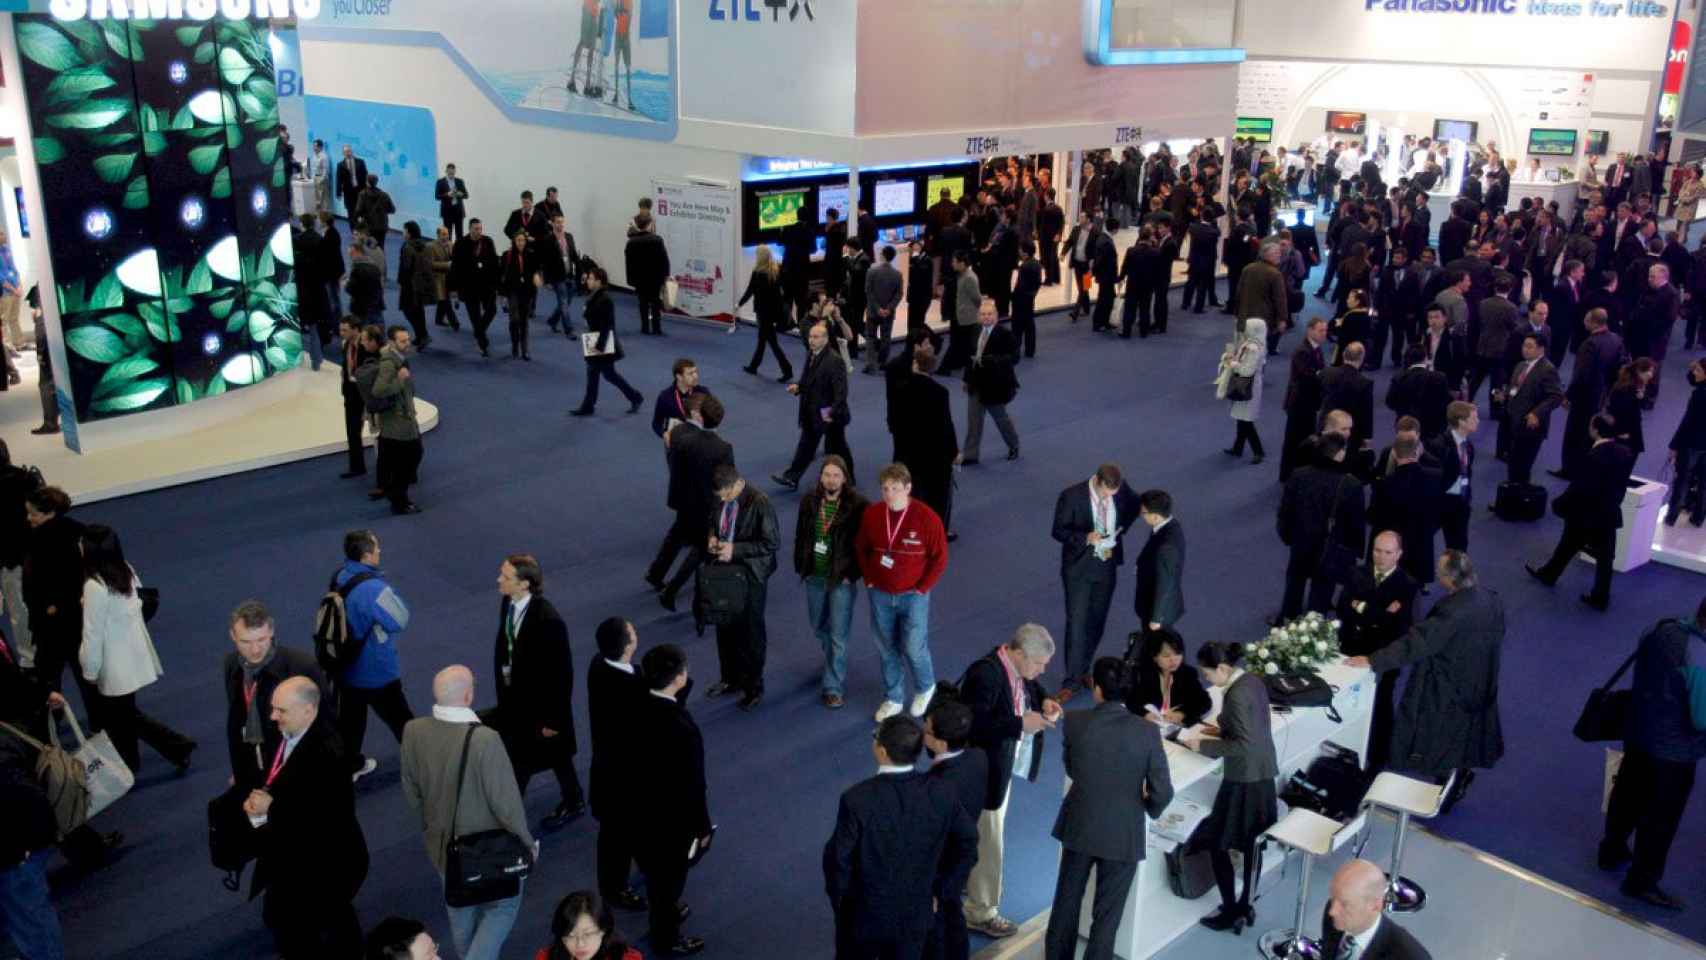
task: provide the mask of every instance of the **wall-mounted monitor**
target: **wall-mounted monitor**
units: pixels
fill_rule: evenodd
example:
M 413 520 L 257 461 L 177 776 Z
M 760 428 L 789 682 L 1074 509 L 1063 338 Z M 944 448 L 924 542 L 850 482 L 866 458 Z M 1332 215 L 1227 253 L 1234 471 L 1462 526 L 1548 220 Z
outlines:
M 31 238 L 31 229 L 24 198 L 24 193 L 22 187 L 15 187 L 14 192 L 20 233 L 23 238 Z
M 1235 133 L 1236 137 L 1250 140 L 1257 143 L 1269 143 L 1272 139 L 1274 120 L 1270 118 L 1236 117 Z
M 1354 134 L 1359 135 L 1365 133 L 1367 117 L 1366 113 L 1341 111 L 1328 111 L 1326 115 L 1326 131 L 1333 133 Z
M 927 205 L 939 202 L 942 189 L 947 189 L 949 193 L 949 199 L 957 203 L 964 194 L 965 186 L 965 177 L 958 175 L 952 176 L 930 176 L 927 182 L 926 191 Z
M 1585 150 L 1588 155 L 1597 156 L 1606 156 L 1609 151 L 1609 130 L 1588 130 L 1585 146 Z
M 808 189 L 800 188 L 757 192 L 758 208 L 758 228 L 762 230 L 779 229 L 793 225 L 799 221 L 799 213 L 806 205 Z
M 874 208 L 873 212 L 876 217 L 884 217 L 911 214 L 915 208 L 915 181 L 910 179 L 877 181 L 874 188 Z
M 1437 141 L 1460 140 L 1466 142 L 1472 142 L 1476 140 L 1478 129 L 1478 123 L 1474 121 L 1439 119 L 1435 119 L 1433 126 L 1433 139 Z
M 1577 143 L 1577 131 L 1573 129 L 1530 128 L 1526 152 L 1530 155 L 1570 157 L 1576 153 Z
M 837 184 L 827 184 L 819 187 L 817 193 L 818 199 L 817 208 L 819 224 L 828 223 L 828 211 L 832 209 L 836 211 L 840 220 L 845 223 L 853 219 L 850 215 L 850 189 L 848 184 L 844 182 Z

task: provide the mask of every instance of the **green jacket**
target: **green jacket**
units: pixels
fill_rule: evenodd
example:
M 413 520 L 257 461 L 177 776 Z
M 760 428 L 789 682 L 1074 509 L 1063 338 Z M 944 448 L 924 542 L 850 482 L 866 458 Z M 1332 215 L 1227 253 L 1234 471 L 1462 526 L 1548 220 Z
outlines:
M 408 361 L 392 347 L 388 345 L 381 351 L 377 374 L 372 385 L 372 393 L 376 398 L 393 397 L 391 406 L 377 415 L 380 437 L 395 440 L 418 440 L 421 436 L 414 405 L 414 388 L 412 379 L 399 376 L 400 371 L 408 367 Z

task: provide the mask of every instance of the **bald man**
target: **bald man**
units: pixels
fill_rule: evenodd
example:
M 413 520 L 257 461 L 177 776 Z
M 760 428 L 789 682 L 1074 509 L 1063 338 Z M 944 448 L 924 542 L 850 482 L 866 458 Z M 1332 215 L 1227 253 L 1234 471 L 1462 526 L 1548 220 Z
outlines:
M 1329 900 L 1322 926 L 1321 956 L 1351 960 L 1431 960 L 1431 955 L 1412 935 L 1383 914 L 1388 879 L 1378 866 L 1366 860 L 1354 859 L 1341 866 L 1331 879 Z
M 322 699 L 319 687 L 308 677 L 296 676 L 283 680 L 272 692 L 270 718 L 283 737 L 270 759 L 260 785 L 252 790 L 242 806 L 253 828 L 252 840 L 257 857 L 250 898 L 265 892 L 263 919 L 275 939 L 278 951 L 285 958 L 355 956 L 361 949 L 363 933 L 352 903 L 368 872 L 368 851 L 354 808 L 353 787 L 339 741 L 327 724 L 317 723 Z
M 500 733 L 483 725 L 473 710 L 476 680 L 468 667 L 454 664 L 439 671 L 433 682 L 434 705 L 431 716 L 412 719 L 404 728 L 400 761 L 402 793 L 422 830 L 427 853 L 443 884 L 448 843 L 454 835 L 466 836 L 492 830 L 505 830 L 516 838 L 522 848 L 537 856 L 537 844 L 529 832 L 522 796 Z M 516 880 L 509 895 L 472 906 L 446 906 L 451 934 L 459 958 L 496 958 L 514 923 L 521 901 L 521 881 Z
M 1415 602 L 1419 586 L 1411 576 L 1399 566 L 1403 551 L 1400 533 L 1383 529 L 1374 539 L 1369 562 L 1359 565 L 1340 592 L 1336 608 L 1341 624 L 1341 648 L 1346 655 L 1369 656 L 1403 636 L 1413 624 Z M 1371 773 L 1385 767 L 1389 751 L 1393 719 L 1394 696 L 1399 670 L 1382 672 L 1378 681 L 1368 751 L 1368 769 Z

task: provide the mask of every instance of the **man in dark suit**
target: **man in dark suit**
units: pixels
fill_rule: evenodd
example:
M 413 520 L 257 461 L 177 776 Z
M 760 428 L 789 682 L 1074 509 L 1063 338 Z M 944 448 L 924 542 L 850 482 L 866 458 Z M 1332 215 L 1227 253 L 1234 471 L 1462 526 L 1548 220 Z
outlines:
M 1514 287 L 1509 276 L 1501 276 L 1494 282 L 1493 295 L 1481 301 L 1478 310 L 1479 327 L 1470 356 L 1471 368 L 1467 383 L 1466 399 L 1473 401 L 1483 381 L 1490 381 L 1490 392 L 1503 389 L 1507 370 L 1504 359 L 1510 338 L 1519 326 L 1519 311 L 1510 298 Z
M 667 610 L 674 611 L 677 594 L 693 575 L 703 559 L 703 545 L 709 530 L 705 520 L 718 502 L 712 486 L 712 474 L 719 465 L 735 466 L 733 447 L 716 432 L 724 417 L 724 405 L 713 395 L 707 393 L 688 397 L 688 422 L 676 426 L 668 435 L 669 491 L 667 505 L 676 513 L 676 521 L 659 553 L 661 559 L 672 539 L 678 538 L 687 547 L 688 555 L 672 578 L 664 580 L 669 567 L 653 567 L 647 574 L 647 582 L 658 589 L 660 603 Z
M 517 233 L 526 232 L 531 243 L 538 244 L 543 242 L 550 234 L 549 220 L 544 211 L 535 205 L 532 191 L 523 191 L 520 195 L 520 206 L 510 212 L 505 224 L 504 233 L 505 238 L 513 238 Z
M 1007 460 L 1018 459 L 1020 443 L 1016 430 L 1006 410 L 1007 405 L 1016 395 L 1019 385 L 1015 370 L 1018 359 L 1018 342 L 1006 327 L 999 326 L 995 302 L 986 296 L 979 305 L 978 324 L 971 342 L 970 357 L 964 376 L 964 386 L 967 396 L 967 433 L 963 447 L 962 464 L 976 464 L 979 458 L 985 411 L 993 419 L 1008 447 Z
M 973 721 L 971 709 L 956 699 L 940 697 L 933 699 L 924 719 L 924 744 L 932 759 L 928 772 L 930 779 L 955 797 L 975 824 L 981 816 L 988 787 L 988 759 L 983 750 L 969 745 Z M 951 878 L 939 871 L 935 920 L 922 954 L 928 960 L 969 960 L 969 944 L 963 909 L 964 877 Z
M 1566 390 L 1567 417 L 1562 445 L 1563 469 L 1551 472 L 1559 478 L 1568 478 L 1584 458 L 1593 444 L 1588 431 L 1591 418 L 1600 410 L 1618 371 L 1630 359 L 1621 336 L 1607 329 L 1607 314 L 1602 308 L 1588 310 L 1582 321 L 1588 336 L 1577 349 L 1571 380 Z
M 1186 554 L 1186 540 L 1181 526 L 1172 516 L 1173 503 L 1170 494 L 1163 490 L 1153 489 L 1144 492 L 1138 499 L 1139 518 L 1152 530 L 1137 560 L 1134 606 L 1140 628 L 1152 631 L 1174 627 L 1185 612 L 1182 587 L 1182 577 Z
M 1280 478 L 1283 483 L 1305 460 L 1302 449 L 1306 439 L 1316 431 L 1321 400 L 1321 374 L 1325 367 L 1324 345 L 1326 340 L 1326 319 L 1315 316 L 1306 323 L 1303 340 L 1293 353 L 1284 404 L 1286 423 L 1282 447 Z
M 458 241 L 463 237 L 464 221 L 466 216 L 465 201 L 469 195 L 464 180 L 457 176 L 456 164 L 448 164 L 445 169 L 445 175 L 437 180 L 435 187 L 435 197 L 439 201 L 441 217 L 444 226 L 452 232 L 453 239 Z
M 826 325 L 818 322 L 812 326 L 807 335 L 809 354 L 797 382 L 788 386 L 788 392 L 798 397 L 798 424 L 800 436 L 788 468 L 770 478 L 789 490 L 797 489 L 800 478 L 813 462 L 821 441 L 825 453 L 840 455 L 848 464 L 848 483 L 855 484 L 853 458 L 845 433 L 849 418 L 847 367 L 837 352 L 828 349 L 829 337 Z
M 574 671 L 567 626 L 550 601 L 542 596 L 543 578 L 539 562 L 528 553 L 508 556 L 500 566 L 497 584 L 502 598 L 494 655 L 497 707 L 488 722 L 502 735 L 523 799 L 533 774 L 548 769 L 554 773 L 560 786 L 560 803 L 542 822 L 547 829 L 557 829 L 586 812 L 584 794 L 572 761 L 577 751 L 572 706 Z
M 746 577 L 746 602 L 744 610 L 731 622 L 717 624 L 716 631 L 721 678 L 707 689 L 706 696 L 712 699 L 734 691 L 744 694 L 738 705 L 742 711 L 752 711 L 761 701 L 764 689 L 763 674 L 767 653 L 766 600 L 768 578 L 775 572 L 780 542 L 778 520 L 767 496 L 747 485 L 733 465 L 720 465 L 712 470 L 711 482 L 717 501 L 707 516 L 708 536 L 706 562 L 739 565 Z
M 1365 531 L 1365 510 L 1362 484 L 1345 470 L 1346 446 L 1343 436 L 1326 432 L 1315 439 L 1316 462 L 1297 471 L 1285 485 L 1279 505 L 1276 524 L 1279 538 L 1290 550 L 1285 576 L 1284 594 L 1277 622 L 1288 621 L 1304 612 L 1305 589 L 1308 585 L 1308 611 L 1329 611 L 1336 583 L 1321 568 L 1330 543 L 1340 544 L 1355 556 L 1361 556 Z
M 1343 410 L 1352 417 L 1352 430 L 1348 445 L 1351 452 L 1360 451 L 1371 438 L 1373 431 L 1374 390 L 1373 381 L 1360 371 L 1366 355 L 1362 343 L 1353 342 L 1344 348 L 1340 365 L 1327 368 L 1320 375 L 1322 390 L 1320 413 L 1322 417 L 1334 410 Z
M 1473 230 L 1473 224 L 1464 216 L 1461 203 L 1454 203 L 1451 210 L 1451 216 L 1440 226 L 1439 256 L 1440 262 L 1448 264 L 1459 259 L 1463 256 Z
M 1555 366 L 1561 366 L 1566 352 L 1572 344 L 1579 342 L 1583 334 L 1581 328 L 1584 301 L 1588 293 L 1585 283 L 1587 269 L 1583 261 L 1574 258 L 1565 260 L 1546 300 L 1549 306 L 1549 324 L 1554 332 L 1549 348 L 1549 358 Z
M 1187 261 L 1187 281 L 1180 305 L 1181 310 L 1188 309 L 1197 314 L 1203 314 L 1205 299 L 1209 306 L 1220 307 L 1214 276 L 1217 261 L 1216 256 L 1220 241 L 1220 232 L 1212 217 L 1205 211 L 1185 229 L 1189 242 Z
M 1392 366 L 1398 366 L 1403 359 L 1405 344 L 1417 339 L 1419 330 L 1417 313 L 1420 303 L 1420 279 L 1417 271 L 1409 262 L 1408 253 L 1404 247 L 1398 246 L 1392 250 L 1392 263 L 1381 271 L 1378 291 L 1375 300 L 1377 316 L 1374 337 L 1374 367 L 1379 366 L 1383 336 L 1390 338 Z
M 1622 505 L 1635 457 L 1628 447 L 1615 441 L 1616 423 L 1608 414 L 1593 416 L 1589 428 L 1592 447 L 1572 474 L 1569 486 L 1555 501 L 1554 510 L 1565 519 L 1565 527 L 1551 559 L 1542 567 L 1526 564 L 1527 572 L 1548 586 L 1552 586 L 1579 552 L 1585 550 L 1597 560 L 1593 590 L 1580 599 L 1589 606 L 1602 612 L 1608 608 L 1615 550 L 1616 531 L 1622 526 Z
M 260 788 L 283 735 L 268 716 L 274 690 L 290 677 L 305 676 L 324 692 L 325 680 L 312 655 L 275 642 L 273 616 L 259 601 L 249 600 L 239 604 L 230 616 L 229 633 L 235 649 L 225 658 L 223 673 L 228 705 L 226 731 L 234 786 L 246 791 Z
M 1512 483 L 1529 484 L 1533 465 L 1549 432 L 1551 414 L 1564 400 L 1564 391 L 1556 369 L 1545 355 L 1545 335 L 1530 332 L 1521 337 L 1522 359 L 1511 369 L 1504 424 L 1510 438 L 1507 480 Z
M 1139 498 L 1124 481 L 1119 465 L 1108 463 L 1101 465 L 1087 483 L 1076 483 L 1059 493 L 1052 523 L 1052 537 L 1061 544 L 1061 574 L 1066 600 L 1066 618 L 1064 664 L 1065 682 L 1055 698 L 1064 703 L 1088 683 L 1090 667 L 1102 638 L 1118 572 L 1124 561 L 1123 542 L 1126 533 L 1139 516 Z
M 1388 880 L 1379 867 L 1368 861 L 1356 858 L 1336 870 L 1331 882 L 1329 899 L 1322 925 L 1321 956 L 1330 958 L 1347 957 L 1356 960 L 1431 960 L 1431 954 L 1406 930 L 1385 914 Z
M 1407 632 L 1414 620 L 1414 607 L 1419 585 L 1399 565 L 1403 552 L 1400 534 L 1390 528 L 1377 532 L 1372 544 L 1369 563 L 1358 566 L 1339 594 L 1336 610 L 1341 623 L 1341 651 L 1347 655 L 1368 656 L 1390 644 Z M 1391 736 L 1398 671 L 1394 670 L 1379 675 L 1369 738 L 1368 771 L 1384 769 Z
M 1320 246 L 1317 231 L 1313 224 L 1305 222 L 1305 210 L 1299 207 L 1294 223 L 1288 227 L 1292 235 L 1293 249 L 1297 250 L 1303 257 L 1306 268 L 1311 269 L 1320 262 Z
M 1401 417 L 1398 422 L 1395 439 L 1375 467 L 1368 513 L 1369 527 L 1375 531 L 1392 530 L 1399 533 L 1404 550 L 1399 563 L 1418 585 L 1431 584 L 1433 577 L 1433 544 L 1438 522 L 1440 491 L 1440 466 L 1424 449 L 1420 438 L 1419 423 L 1412 417 Z
M 642 334 L 664 336 L 661 325 L 663 291 L 672 271 L 664 239 L 652 230 L 653 220 L 650 213 L 642 212 L 633 219 L 637 232 L 629 235 L 625 249 L 625 261 L 628 283 L 634 290 L 639 303 Z
M 489 347 L 487 332 L 497 312 L 496 297 L 501 271 L 501 264 L 492 239 L 484 234 L 482 221 L 476 218 L 469 221 L 469 234 L 453 244 L 450 273 L 450 290 L 463 301 L 469 313 L 475 339 L 483 357 L 488 355 Z
M 939 515 L 950 542 L 958 537 L 951 528 L 953 481 L 953 467 L 959 456 L 958 436 L 951 414 L 951 399 L 948 389 L 930 375 L 936 369 L 937 355 L 926 329 L 908 337 L 909 346 L 885 367 L 887 402 L 886 420 L 893 443 L 892 461 L 906 464 L 912 474 L 914 495 Z
M 346 218 L 353 226 L 357 220 L 357 212 L 361 196 L 368 182 L 368 170 L 364 160 L 355 156 L 350 145 L 346 144 L 342 147 L 342 157 L 336 169 L 334 185 L 335 195 L 344 201 Z
M 879 769 L 876 775 L 846 790 L 840 798 L 835 828 L 822 853 L 826 888 L 835 918 L 836 956 L 848 960 L 914 960 L 921 957 L 934 920 L 935 903 L 942 889 L 959 889 L 977 858 L 977 832 L 974 819 L 950 788 L 913 768 L 924 744 L 922 731 L 910 715 L 888 717 L 879 727 L 871 749 Z
M 1471 482 L 1475 456 L 1475 449 L 1471 439 L 1479 424 L 1478 410 L 1473 404 L 1455 400 L 1446 408 L 1447 429 L 1428 442 L 1427 447 L 1441 465 L 1440 526 L 1447 549 L 1466 551 L 1472 500 Z
M 1096 876 L 1091 929 L 1083 960 L 1113 960 L 1114 942 L 1129 892 L 1147 848 L 1147 817 L 1159 817 L 1173 798 L 1173 787 L 1158 727 L 1125 709 L 1126 668 L 1120 658 L 1103 657 L 1094 664 L 1094 709 L 1067 714 L 1063 726 L 1063 760 L 1070 785 L 1051 834 L 1062 843 L 1062 855 L 1045 942 L 1045 960 L 1075 960 L 1082 900 L 1093 868 Z
M 1414 417 L 1419 421 L 1423 436 L 1434 436 L 1445 428 L 1445 409 L 1453 401 L 1446 375 L 1428 366 L 1425 346 L 1417 342 L 1406 349 L 1404 360 L 1407 367 L 1390 381 L 1385 401 L 1386 407 L 1399 417 Z
M 636 745 L 629 739 L 636 716 L 646 707 L 647 687 L 633 660 L 637 647 L 637 634 L 630 621 L 613 616 L 600 623 L 595 632 L 597 650 L 587 669 L 587 705 L 592 752 L 589 774 L 590 810 L 599 824 L 596 854 L 598 891 L 607 902 L 624 910 L 645 911 L 649 902 L 629 882 L 636 841 L 635 831 L 644 827 L 634 822 L 622 800 L 636 760 Z
M 356 814 L 349 766 L 329 723 L 318 723 L 321 689 L 308 677 L 296 676 L 277 684 L 271 700 L 271 719 L 282 735 L 263 778 L 242 803 L 252 828 L 252 848 L 258 853 L 249 898 L 266 893 L 262 914 L 282 957 L 354 957 L 362 947 L 362 931 L 352 902 L 366 877 L 369 852 Z
M 679 647 L 665 643 L 649 650 L 640 667 L 649 691 L 631 722 L 635 761 L 626 769 L 621 794 L 614 799 L 633 815 L 634 856 L 647 882 L 651 949 L 665 956 L 686 956 L 702 952 L 706 943 L 700 938 L 681 935 L 683 912 L 679 904 L 692 857 L 698 857 L 711 847 L 714 828 L 708 810 L 703 738 L 691 714 L 677 699 L 689 682 L 687 657 Z
M 1090 253 L 1090 270 L 1097 287 L 1097 296 L 1092 316 L 1091 332 L 1112 332 L 1111 316 L 1119 282 L 1118 254 L 1114 240 L 1105 230 L 1097 229 L 1092 238 Z

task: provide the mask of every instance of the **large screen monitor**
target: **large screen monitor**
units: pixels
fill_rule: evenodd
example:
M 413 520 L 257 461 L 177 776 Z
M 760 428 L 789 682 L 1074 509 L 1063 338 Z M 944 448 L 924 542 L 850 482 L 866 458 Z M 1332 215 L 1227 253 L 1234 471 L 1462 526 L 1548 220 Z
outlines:
M 1577 131 L 1573 129 L 1560 129 L 1530 128 L 1527 149 L 1527 154 L 1542 156 L 1572 156 L 1576 153 L 1577 139 Z
M 1478 123 L 1474 121 L 1435 119 L 1433 127 L 1433 139 L 1437 141 L 1445 141 L 1458 140 L 1469 142 L 1475 141 L 1478 130 Z
M 1328 111 L 1326 115 L 1326 128 L 1327 132 L 1350 134 L 1363 134 L 1366 129 L 1367 114 L 1359 112 L 1335 111 Z
M 932 176 L 927 180 L 926 194 L 926 204 L 934 204 L 940 199 L 941 191 L 946 188 L 949 192 L 949 199 L 957 203 L 964 194 L 965 186 L 965 178 L 961 175 Z
M 874 216 L 881 217 L 911 214 L 915 208 L 915 180 L 908 179 L 879 181 L 874 186 Z
M 779 229 L 793 225 L 798 222 L 801 209 L 805 206 L 808 190 L 804 188 L 764 191 L 758 192 L 758 227 L 762 230 Z
M 850 215 L 850 186 L 846 183 L 821 185 L 818 189 L 818 223 L 828 223 L 828 210 L 835 209 L 840 220 L 845 223 L 854 219 Z
M 1589 130 L 1585 146 L 1586 153 L 1593 156 L 1605 156 L 1609 151 L 1609 130 Z
M 1272 118 L 1238 117 L 1235 123 L 1235 137 L 1247 139 L 1257 143 L 1271 143 L 1274 122 Z

